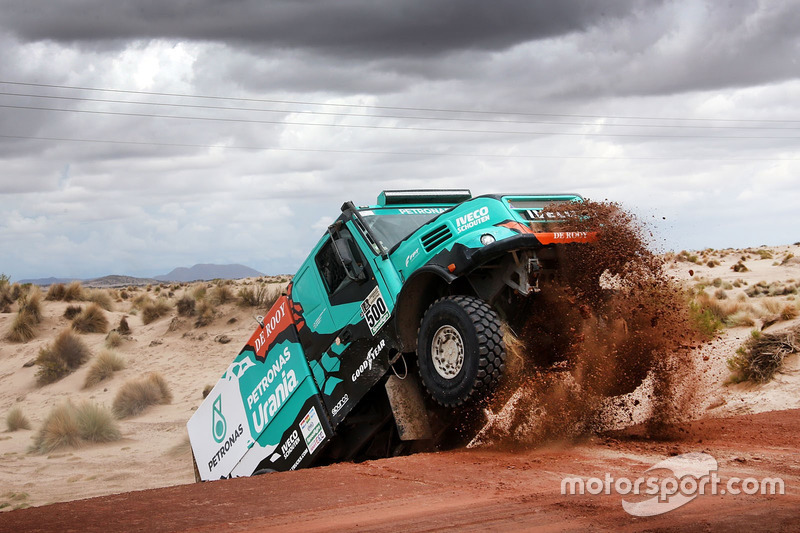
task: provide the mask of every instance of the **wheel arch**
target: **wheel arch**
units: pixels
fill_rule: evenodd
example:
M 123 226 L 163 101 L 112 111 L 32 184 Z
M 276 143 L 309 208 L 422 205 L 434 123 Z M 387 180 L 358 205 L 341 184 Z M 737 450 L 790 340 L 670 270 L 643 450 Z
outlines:
M 414 272 L 404 284 L 398 295 L 395 310 L 395 323 L 401 351 L 406 352 L 412 352 L 416 350 L 417 334 L 422 316 L 432 303 L 443 296 L 454 294 L 464 294 L 473 295 L 473 291 L 467 280 L 461 277 L 455 276 L 442 267 L 431 265 L 422 268 Z

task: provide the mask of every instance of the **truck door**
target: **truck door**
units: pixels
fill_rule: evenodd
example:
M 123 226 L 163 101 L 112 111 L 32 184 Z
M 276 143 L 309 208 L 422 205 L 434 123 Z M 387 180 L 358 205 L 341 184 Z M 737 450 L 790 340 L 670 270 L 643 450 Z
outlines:
M 380 331 L 389 319 L 391 301 L 387 298 L 382 279 L 367 259 L 354 235 L 355 229 L 341 220 L 331 228 L 310 260 L 303 266 L 293 285 L 292 299 L 302 307 L 306 326 L 301 331 L 301 340 L 313 374 L 331 416 L 334 427 L 345 417 L 361 398 L 388 370 L 389 353 L 392 341 Z

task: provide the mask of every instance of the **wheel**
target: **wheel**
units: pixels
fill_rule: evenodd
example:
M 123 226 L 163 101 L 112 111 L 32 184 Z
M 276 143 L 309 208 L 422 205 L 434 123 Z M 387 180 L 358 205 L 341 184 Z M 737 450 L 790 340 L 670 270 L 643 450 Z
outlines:
M 425 387 L 435 401 L 443 406 L 452 407 L 483 399 L 495 388 L 505 368 L 505 349 L 502 338 L 501 323 L 495 311 L 483 300 L 469 296 L 450 296 L 438 300 L 430 306 L 422 319 L 418 334 L 418 361 L 420 377 Z

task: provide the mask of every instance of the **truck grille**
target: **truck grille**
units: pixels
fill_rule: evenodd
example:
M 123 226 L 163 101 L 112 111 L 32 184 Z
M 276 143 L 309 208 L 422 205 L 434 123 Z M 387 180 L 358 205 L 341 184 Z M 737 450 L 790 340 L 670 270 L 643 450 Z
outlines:
M 442 244 L 451 238 L 452 234 L 447 225 L 443 225 L 436 228 L 422 237 L 421 240 L 423 247 L 426 252 L 430 252 L 438 246 Z

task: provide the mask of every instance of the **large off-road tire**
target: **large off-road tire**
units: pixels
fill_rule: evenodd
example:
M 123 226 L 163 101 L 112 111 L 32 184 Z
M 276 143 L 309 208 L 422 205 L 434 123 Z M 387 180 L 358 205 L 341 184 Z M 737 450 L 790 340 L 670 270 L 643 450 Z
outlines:
M 494 310 L 483 300 L 469 296 L 449 296 L 435 301 L 428 309 L 422 319 L 418 334 L 418 362 L 421 381 L 434 400 L 443 406 L 454 407 L 470 401 L 479 401 L 493 391 L 500 379 L 505 368 L 505 349 L 502 336 L 500 320 Z

